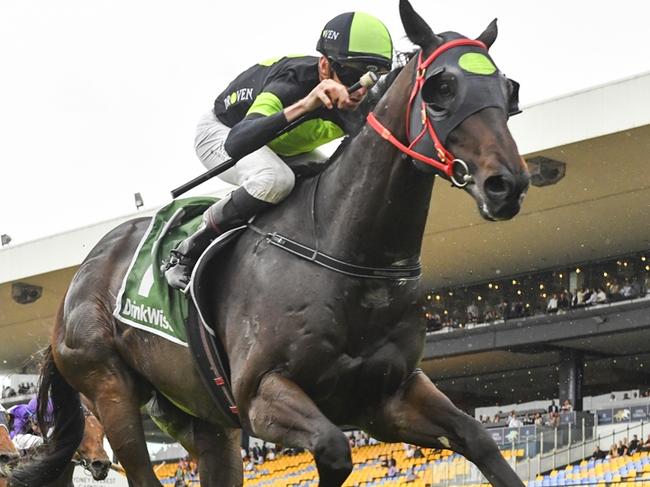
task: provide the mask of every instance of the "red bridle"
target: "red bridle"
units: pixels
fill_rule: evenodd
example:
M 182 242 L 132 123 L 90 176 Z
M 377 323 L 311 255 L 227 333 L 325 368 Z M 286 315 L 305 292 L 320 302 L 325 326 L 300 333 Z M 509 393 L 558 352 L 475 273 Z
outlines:
M 411 109 L 415 99 L 421 90 L 426 80 L 426 71 L 428 67 L 441 53 L 458 46 L 476 46 L 487 50 L 486 45 L 481 41 L 469 39 L 457 39 L 441 45 L 423 62 L 421 50 L 418 56 L 418 64 L 416 76 L 407 107 L 406 120 L 406 134 L 409 145 L 407 146 L 400 142 L 376 117 L 372 111 L 367 116 L 368 123 L 378 134 L 396 147 L 402 152 L 413 158 L 432 166 L 444 174 L 458 187 L 464 187 L 471 179 L 467 165 L 462 159 L 455 158 L 453 154 L 445 148 L 437 135 L 432 123 L 427 114 L 426 103 L 422 102 L 421 110 L 423 129 L 412 141 L 410 135 L 410 119 Z M 432 158 L 416 152 L 413 148 L 428 132 L 434 145 L 438 159 Z M 464 170 L 463 181 L 456 181 L 453 171 L 455 164 L 460 164 Z

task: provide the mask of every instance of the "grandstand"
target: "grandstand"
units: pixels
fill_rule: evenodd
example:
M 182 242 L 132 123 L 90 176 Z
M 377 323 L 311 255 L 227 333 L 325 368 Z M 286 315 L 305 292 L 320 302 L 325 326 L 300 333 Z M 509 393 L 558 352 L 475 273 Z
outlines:
M 354 470 L 344 484 L 345 487 L 382 485 L 394 486 L 405 485 L 420 487 L 463 479 L 470 474 L 471 466 L 463 457 L 446 450 L 439 451 L 424 449 L 421 458 L 408 458 L 403 444 L 379 444 L 356 447 L 352 450 Z M 318 485 L 318 476 L 311 454 L 304 451 L 295 455 L 279 457 L 256 466 L 251 470 L 245 472 L 245 487 L 277 487 Z M 177 464 L 167 464 L 156 470 L 158 476 L 164 484 L 173 484 Z M 387 463 L 389 459 L 395 461 L 395 470 L 391 473 Z M 504 456 L 509 459 L 511 455 L 511 451 L 505 451 Z M 514 454 L 523 457 L 523 450 Z
M 650 484 L 650 460 L 648 451 L 636 453 L 629 457 L 620 457 L 608 459 L 584 460 L 575 466 L 570 464 L 559 470 L 555 469 L 545 475 L 539 475 L 533 480 L 528 483 L 528 487 L 549 487 L 571 485 L 594 485 L 598 486 L 613 485 L 619 485 L 623 487 L 630 487 L 635 485 L 645 487 Z
M 575 485 L 646 487 L 650 486 L 650 427 L 647 423 L 650 405 L 650 397 L 621 399 L 636 391 L 610 391 L 607 403 L 603 402 L 604 397 L 589 397 L 584 401 L 595 408 L 589 412 L 565 412 L 559 425 L 555 427 L 527 425 L 515 427 L 494 423 L 485 425 L 497 442 L 505 459 L 510 462 L 529 487 L 541 487 Z M 347 433 L 351 439 L 354 470 L 344 485 L 349 487 L 366 486 L 408 486 L 458 485 L 479 487 L 487 483 L 476 467 L 457 454 L 447 450 L 420 449 L 410 445 L 379 443 L 358 432 Z M 247 456 L 245 460 L 245 486 L 300 486 L 317 485 L 318 474 L 310 453 L 289 451 L 284 454 L 254 461 Z M 162 483 L 173 484 L 177 468 L 177 463 L 169 463 L 158 467 L 157 472 Z M 508 405 L 505 409 L 516 408 L 519 419 L 531 412 L 547 411 L 538 404 L 534 403 Z M 615 417 L 610 412 L 643 408 L 643 415 L 628 414 Z M 500 410 L 500 406 L 476 409 L 478 414 Z M 612 450 L 612 445 L 626 444 L 626 451 Z M 603 420 L 602 412 L 610 411 L 609 420 Z M 630 441 L 634 436 L 638 439 L 634 445 Z
M 352 448 L 354 470 L 345 483 L 344 487 L 373 486 L 409 486 L 414 487 L 458 485 L 473 487 L 488 485 L 475 466 L 459 455 L 446 450 L 421 449 L 421 456 L 409 456 L 404 444 L 379 444 L 360 446 Z M 566 452 L 554 448 L 548 454 L 554 467 L 549 470 L 536 473 L 530 466 L 539 459 L 527 457 L 524 449 L 507 449 L 502 452 L 505 459 L 515 466 L 528 487 L 550 487 L 576 485 L 643 487 L 650 485 L 650 445 L 645 449 L 633 452 L 628 455 L 594 458 L 583 453 L 579 459 L 567 462 Z M 315 465 L 309 452 L 302 452 L 297 454 L 265 461 L 245 471 L 245 487 L 318 486 L 318 477 Z M 156 472 L 164 485 L 173 485 L 178 465 L 172 463 L 157 467 Z M 580 442 L 572 448 L 585 450 L 584 443 Z M 193 481 L 188 481 L 187 485 L 193 485 Z
M 567 269 L 566 287 L 573 291 L 581 284 L 576 270 L 634 254 L 640 258 L 650 247 L 647 230 L 650 226 L 650 172 L 638 169 L 645 167 L 650 133 L 650 73 L 531 106 L 510 124 L 525 158 L 543 158 L 566 162 L 566 176 L 554 185 L 531 188 L 521 215 L 511 222 L 488 224 L 479 220 L 476 211 L 460 193 L 444 188 L 436 189 L 424 242 L 423 259 L 426 286 L 435 297 L 435 292 L 462 292 L 500 281 L 524 280 L 555 269 Z M 510 411 L 502 405 L 570 399 L 577 410 L 591 409 L 597 429 L 578 436 L 576 425 L 567 441 L 553 441 L 557 433 L 545 433 L 546 441 L 534 436 L 521 447 L 504 441 L 504 455 L 517 466 L 517 471 L 534 487 L 562 485 L 650 485 L 647 452 L 593 461 L 587 459 L 602 436 L 608 438 L 613 427 L 644 429 L 643 423 L 598 425 L 599 411 L 608 409 L 600 400 L 592 407 L 584 396 L 598 397 L 616 391 L 642 391 L 650 364 L 650 301 L 644 292 L 634 298 L 558 313 L 539 313 L 457 327 L 428 335 L 421 367 L 443 392 L 470 414 L 485 406 Z M 0 337 L 2 344 L 0 362 L 4 376 L 36 372 L 36 352 L 47 343 L 48 330 L 67 285 L 85 255 L 102 234 L 134 214 L 31 242 L 0 248 Z M 403 445 L 366 445 L 354 448 L 355 470 L 346 485 L 480 485 L 483 481 L 471 465 L 450 452 L 425 450 L 423 459 L 406 458 Z M 313 485 L 317 475 L 308 452 L 267 461 L 246 473 L 246 485 Z M 14 298 L 17 283 L 41 287 L 42 295 L 31 303 L 20 303 Z M 177 468 L 174 462 L 159 466 L 158 477 L 169 479 Z M 147 422 L 148 437 L 153 441 L 171 441 Z M 396 462 L 396 476 L 390 479 L 382 462 L 391 456 Z M 630 402 L 611 404 L 623 410 Z M 647 270 L 641 266 L 638 275 L 645 278 Z M 535 451 L 531 443 L 543 445 Z

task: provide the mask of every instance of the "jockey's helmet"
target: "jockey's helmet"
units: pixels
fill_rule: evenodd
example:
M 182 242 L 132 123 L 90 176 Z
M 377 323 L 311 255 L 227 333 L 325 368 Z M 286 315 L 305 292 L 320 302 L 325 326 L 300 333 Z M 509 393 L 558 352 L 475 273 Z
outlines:
M 393 50 L 391 36 L 386 27 L 380 20 L 373 16 L 362 12 L 347 12 L 339 15 L 330 20 L 323 29 L 316 48 L 319 52 L 332 61 L 340 65 L 347 65 L 356 66 L 365 71 L 374 71 L 383 74 L 391 69 Z

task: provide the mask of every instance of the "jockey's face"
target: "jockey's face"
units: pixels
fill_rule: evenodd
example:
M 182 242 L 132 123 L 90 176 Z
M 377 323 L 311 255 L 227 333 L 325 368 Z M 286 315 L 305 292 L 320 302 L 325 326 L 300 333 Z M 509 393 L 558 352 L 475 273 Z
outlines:
M 349 88 L 351 86 L 356 83 L 365 72 L 362 72 L 347 70 L 340 74 L 336 71 L 334 66 L 336 63 L 325 57 L 321 57 L 319 63 L 319 69 L 320 79 L 331 79 Z M 349 98 L 352 103 L 351 109 L 354 109 L 365 97 L 368 91 L 367 87 L 360 87 L 359 89 L 349 94 Z

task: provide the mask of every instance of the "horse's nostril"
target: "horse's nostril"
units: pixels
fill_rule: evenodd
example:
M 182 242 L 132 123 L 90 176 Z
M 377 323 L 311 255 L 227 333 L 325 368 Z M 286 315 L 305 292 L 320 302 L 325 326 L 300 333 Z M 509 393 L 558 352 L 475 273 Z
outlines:
M 97 470 L 98 470 L 110 467 L 110 461 L 109 461 L 96 460 L 91 463 L 91 467 Z
M 19 457 L 19 453 L 12 453 L 10 454 L 0 454 L 0 464 L 4 464 L 9 463 Z
M 510 193 L 512 189 L 513 185 L 511 181 L 505 176 L 499 175 L 491 176 L 487 178 L 484 184 L 484 188 L 487 195 L 492 198 L 503 198 L 507 197 Z
M 90 467 L 94 480 L 100 481 L 105 479 L 108 475 L 110 469 L 111 463 L 109 460 L 96 460 L 90 463 Z

